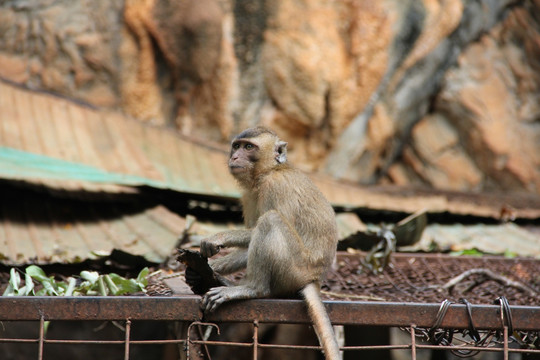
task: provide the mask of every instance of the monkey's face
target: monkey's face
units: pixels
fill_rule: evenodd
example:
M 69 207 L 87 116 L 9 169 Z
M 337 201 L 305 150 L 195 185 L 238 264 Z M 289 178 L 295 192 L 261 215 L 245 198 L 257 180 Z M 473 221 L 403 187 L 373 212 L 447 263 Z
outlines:
M 229 160 L 229 170 L 232 175 L 239 175 L 243 173 L 249 172 L 254 166 L 255 162 L 257 162 L 259 158 L 259 149 L 258 145 L 248 140 L 243 139 L 233 141 Z
M 234 139 L 232 143 L 229 161 L 229 169 L 231 174 L 244 185 L 247 185 L 259 175 L 265 173 L 286 161 L 286 143 L 282 141 L 273 133 L 263 128 L 249 129 L 243 132 Z

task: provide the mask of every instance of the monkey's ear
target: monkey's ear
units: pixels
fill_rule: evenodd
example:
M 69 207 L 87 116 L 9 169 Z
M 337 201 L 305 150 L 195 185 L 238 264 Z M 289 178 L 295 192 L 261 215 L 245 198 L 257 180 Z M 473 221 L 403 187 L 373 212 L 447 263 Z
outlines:
M 282 141 L 278 141 L 275 146 L 275 158 L 278 163 L 281 164 L 285 163 L 287 159 L 287 142 Z

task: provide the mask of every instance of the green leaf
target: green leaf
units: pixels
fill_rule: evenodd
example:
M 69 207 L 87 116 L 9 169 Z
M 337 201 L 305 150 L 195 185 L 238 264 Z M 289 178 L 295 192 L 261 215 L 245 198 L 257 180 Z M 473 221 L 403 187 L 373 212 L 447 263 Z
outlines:
M 3 294 L 3 296 L 17 296 L 18 294 L 18 289 L 20 282 L 20 276 L 15 268 L 11 268 L 10 273 L 10 278 L 8 282 L 8 285 L 5 290 Z
M 43 288 L 39 290 L 34 294 L 37 296 L 43 296 L 50 295 L 46 292 L 48 291 L 44 288 Z
M 32 277 L 34 279 L 39 282 L 45 281 L 49 280 L 44 271 L 39 267 L 35 265 L 31 265 L 26 268 L 26 273 Z
M 98 279 L 98 286 L 99 292 L 101 296 L 107 296 L 107 289 L 105 286 L 104 281 L 102 276 L 99 276 Z
M 66 291 L 68 287 L 68 285 L 66 282 L 60 281 L 56 281 L 52 283 L 56 290 L 60 296 L 65 296 Z
M 16 269 L 14 268 L 13 267 L 10 271 L 10 278 L 9 283 L 12 287 L 16 295 L 17 293 L 18 295 L 19 286 L 21 281 L 20 276 Z
M 111 280 L 115 283 L 118 288 L 118 293 L 115 295 L 120 295 L 142 291 L 143 288 L 139 285 L 137 281 L 133 279 L 127 279 L 118 275 L 112 272 L 109 276 Z
M 82 278 L 87 281 L 88 281 L 92 284 L 94 284 L 98 281 L 99 275 L 97 272 L 93 271 L 82 271 L 80 274 L 81 278 Z
M 106 284 L 107 284 L 108 287 L 112 294 L 113 295 L 119 295 L 119 289 L 108 274 L 103 276 Z
M 34 285 L 34 283 L 31 276 L 27 273 L 25 275 L 25 282 L 26 294 L 24 295 L 33 295 Z
M 76 283 L 76 279 L 72 277 L 69 278 L 68 286 L 66 290 L 64 295 L 67 296 L 72 296 L 75 289 Z
M 149 272 L 149 271 L 148 267 L 144 267 L 140 272 L 137 277 L 137 283 L 141 284 L 144 287 L 146 287 L 148 283 L 148 279 L 147 279 Z
M 23 296 L 33 295 L 34 284 L 32 279 L 30 275 L 26 274 L 25 275 L 25 286 L 21 287 L 18 291 L 18 294 L 16 295 Z
M 41 284 L 43 287 L 44 292 L 40 290 L 38 294 L 42 295 L 46 294 L 49 295 L 53 295 L 57 296 L 60 295 L 58 291 L 58 287 L 53 277 L 47 277 L 44 271 L 39 267 L 35 265 L 31 265 L 26 268 L 26 273 Z
M 504 253 L 504 257 L 509 258 L 514 258 L 518 256 L 519 255 L 515 252 L 513 252 L 507 249 Z
M 14 290 L 10 283 L 8 285 L 5 290 L 2 296 L 14 296 L 16 295 Z
M 41 283 L 46 291 L 46 292 L 48 295 L 52 295 L 59 296 L 59 294 L 57 290 L 54 285 L 54 280 L 49 279 L 47 280 L 41 282 Z

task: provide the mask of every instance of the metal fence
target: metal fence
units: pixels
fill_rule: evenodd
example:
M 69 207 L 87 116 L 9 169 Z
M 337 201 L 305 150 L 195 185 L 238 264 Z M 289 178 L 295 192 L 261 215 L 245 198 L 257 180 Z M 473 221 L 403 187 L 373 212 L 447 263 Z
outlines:
M 232 347 L 250 349 L 250 358 L 257 359 L 261 353 L 268 349 L 292 349 L 305 352 L 319 350 L 318 346 L 266 343 L 260 339 L 259 329 L 262 324 L 310 324 L 302 300 L 261 299 L 227 304 L 215 313 L 204 317 L 199 308 L 199 296 L 180 296 L 173 297 L 10 297 L 0 298 L 0 349 L 6 344 L 37 344 L 37 350 L 29 358 L 41 360 L 47 358 L 47 345 L 85 345 L 100 346 L 114 345 L 121 348 L 124 359 L 130 359 L 130 351 L 135 346 L 148 345 L 179 346 L 174 358 L 204 359 L 209 358 L 213 347 Z M 351 301 L 324 301 L 333 324 L 345 326 L 345 332 L 349 326 L 371 326 L 398 327 L 407 332 L 407 341 L 401 344 L 392 344 L 360 346 L 343 344 L 342 351 L 346 353 L 370 350 L 404 350 L 410 352 L 410 358 L 417 359 L 417 351 L 424 349 L 447 349 L 459 356 L 472 356 L 479 352 L 498 352 L 507 360 L 512 353 L 540 356 L 540 306 L 510 306 L 501 298 L 497 305 L 484 305 L 456 304 L 445 301 L 441 304 L 425 304 Z M 59 338 L 49 339 L 46 332 L 47 323 L 67 320 L 89 322 L 95 320 L 116 322 L 122 329 L 124 337 L 119 339 Z M 132 324 L 145 321 L 181 324 L 182 331 L 176 331 L 172 339 L 170 334 L 146 339 L 133 337 Z M 251 324 L 249 341 L 236 341 L 219 336 L 220 328 L 235 323 Z M 5 328 L 11 326 L 13 321 L 37 325 L 37 336 L 3 336 Z

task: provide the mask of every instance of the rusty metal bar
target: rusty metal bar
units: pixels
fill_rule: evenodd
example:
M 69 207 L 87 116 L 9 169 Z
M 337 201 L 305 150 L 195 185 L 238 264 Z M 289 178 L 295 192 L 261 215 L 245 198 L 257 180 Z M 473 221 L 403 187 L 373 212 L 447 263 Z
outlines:
M 501 347 L 501 348 L 492 347 L 470 346 L 461 346 L 439 345 L 430 345 L 417 344 L 417 349 L 445 350 L 466 350 L 488 352 L 495 352 L 504 353 L 505 349 Z M 508 348 L 508 353 L 515 353 L 540 354 L 540 350 L 526 349 L 516 349 Z
M 123 340 L 78 340 L 58 339 L 45 339 L 43 344 L 47 344 L 70 345 L 81 345 L 85 344 L 96 345 L 125 345 L 126 343 L 125 339 Z M 145 343 L 152 342 L 155 340 L 146 340 L 148 341 L 142 341 Z M 10 340 L 12 339 L 7 339 Z
M 440 304 L 425 304 L 405 303 L 349 301 L 324 301 L 325 305 L 331 320 L 334 324 L 349 325 L 408 326 L 413 323 L 420 327 L 430 327 L 434 324 Z M 217 312 L 209 316 L 207 320 L 214 322 L 246 322 L 256 320 L 260 322 L 283 323 L 297 323 L 308 324 L 310 321 L 302 301 L 296 300 L 252 300 L 235 303 L 226 304 Z M 501 329 L 501 324 L 499 318 L 499 307 L 494 305 L 472 305 L 472 315 L 475 325 L 478 329 Z M 518 306 L 511 306 L 514 328 L 522 330 L 536 330 L 540 321 L 540 307 Z M 466 329 L 469 325 L 468 318 L 465 305 L 459 304 L 451 304 L 440 327 L 445 328 Z
M 218 335 L 220 335 L 220 329 L 218 325 L 213 323 L 195 321 L 190 324 L 187 331 L 186 344 L 186 352 L 189 359 L 197 358 L 204 359 L 210 359 L 210 353 L 207 345 L 212 345 L 211 341 L 204 340 L 205 337 L 200 330 L 200 326 L 205 326 L 209 328 L 215 328 Z M 191 331 L 195 326 L 199 332 L 197 335 L 199 337 L 203 340 L 192 339 Z M 205 353 L 204 355 L 199 351 L 193 351 L 193 347 L 190 345 L 203 345 Z
M 200 296 L 189 296 L 177 297 L 126 297 L 48 297 L 44 296 L 26 297 L 0 297 L 0 320 L 32 320 L 39 321 L 42 314 L 45 320 L 114 320 L 123 321 L 129 318 L 133 321 L 140 320 L 174 320 L 197 321 L 202 317 L 199 306 Z
M 253 360 L 257 360 L 258 358 L 258 345 L 259 347 L 258 340 L 258 332 L 259 324 L 257 320 L 256 319 L 253 323 L 254 328 L 253 335 Z
M 411 348 L 412 347 L 408 344 L 406 345 L 369 345 L 349 346 L 345 346 L 340 348 L 340 350 L 344 351 L 373 350 L 406 350 Z M 317 347 L 313 346 L 312 349 L 320 349 L 320 347 Z M 274 345 L 269 345 L 272 346 Z
M 411 349 L 413 345 L 416 349 L 460 350 L 473 350 L 486 352 L 515 353 L 540 354 L 540 350 L 526 349 L 499 348 L 493 347 L 471 346 L 457 346 L 417 344 L 415 338 L 414 343 L 411 338 L 411 344 L 382 345 L 345 346 L 340 348 L 341 351 L 381 350 L 387 349 L 396 350 L 404 350 Z M 74 345 L 121 345 L 126 343 L 125 340 L 49 340 L 45 339 L 42 343 L 47 344 Z M 253 343 L 219 341 L 191 340 L 190 342 L 194 344 L 217 346 L 248 347 L 253 347 Z M 270 344 L 266 344 L 258 343 L 258 348 L 290 349 L 295 350 L 320 350 L 320 346 L 298 345 Z M 130 341 L 129 345 L 148 345 L 178 343 L 184 343 L 186 339 L 180 339 L 176 340 L 144 340 Z M 36 343 L 39 339 L 0 339 L 1 342 L 20 343 Z
M 46 320 L 130 320 L 171 320 L 198 321 L 204 318 L 199 306 L 200 296 L 179 296 L 177 297 L 0 297 L 0 320 L 34 320 L 39 321 L 42 317 Z M 440 304 L 397 303 L 389 302 L 340 301 L 324 301 L 331 320 L 334 324 L 349 325 L 369 325 L 409 327 L 413 322 L 418 327 L 430 327 L 434 324 Z M 307 324 L 311 323 L 303 302 L 299 300 L 258 299 L 225 304 L 216 312 L 204 317 L 205 321 L 214 322 L 250 322 Z M 500 307 L 495 305 L 472 305 L 472 316 L 475 326 L 480 329 L 502 330 L 500 319 Z M 511 306 L 513 327 L 518 330 L 537 330 L 540 323 L 540 307 L 526 306 Z M 470 326 L 465 305 L 459 304 L 451 304 L 440 326 L 446 328 L 464 329 Z
M 415 334 L 416 336 L 415 330 L 416 326 L 413 324 L 412 323 L 410 327 L 411 339 L 411 356 L 412 360 L 416 360 L 416 339 Z
M 508 327 L 506 326 L 504 326 L 503 333 L 504 337 L 503 350 L 504 350 L 503 354 L 504 360 L 508 360 L 509 356 L 509 354 L 508 349 L 509 351 L 508 342 Z
M 126 341 L 124 340 L 77 340 L 55 339 L 44 339 L 43 344 L 73 345 L 125 345 Z M 173 344 L 184 343 L 187 341 L 184 339 L 168 340 L 130 340 L 129 343 L 131 345 L 148 345 L 146 344 L 158 345 Z M 39 343 L 39 339 L 6 338 L 1 338 L 0 343 Z
M 39 332 L 39 336 L 38 355 L 38 360 L 42 360 L 43 358 L 44 337 L 44 320 L 43 316 L 40 317 Z
M 503 353 L 506 349 L 502 348 L 475 346 L 428 345 L 417 344 L 416 339 L 409 344 L 387 345 L 373 345 L 351 346 L 345 346 L 340 348 L 341 351 L 383 350 L 405 350 L 414 348 L 419 349 L 446 350 L 471 350 L 491 352 L 499 352 Z M 300 350 L 312 350 L 316 351 L 320 350 L 320 346 L 306 345 L 295 345 L 273 344 L 268 344 L 258 343 L 258 348 L 265 349 L 263 348 Z M 253 347 L 253 343 L 240 342 L 218 341 L 214 340 L 210 341 L 198 340 L 192 340 L 190 343 L 202 345 L 218 346 L 241 347 Z M 513 349 L 509 348 L 506 350 L 510 353 L 517 353 L 540 354 L 540 350 L 524 349 Z M 416 356 L 416 350 L 414 350 L 414 356 Z
M 125 334 L 125 343 L 124 360 L 129 360 L 130 339 L 131 327 L 131 323 L 130 319 L 127 319 L 126 321 Z
M 27 343 L 32 344 L 39 343 L 39 339 L 30 339 L 12 338 L 0 338 L 0 343 Z
M 226 341 L 201 340 L 190 340 L 189 343 L 192 344 L 204 345 L 219 346 L 223 346 L 242 347 L 252 347 L 253 343 L 236 342 Z M 262 347 L 262 343 L 260 346 Z M 270 345 L 273 346 L 275 345 Z
M 510 349 L 508 345 L 508 328 L 505 329 L 505 343 L 503 347 L 462 346 L 428 345 L 417 344 L 414 334 L 415 325 L 411 325 L 411 340 L 410 344 L 363 346 L 345 346 L 340 349 L 344 351 L 381 350 L 396 349 L 403 350 L 410 349 L 412 353 L 412 360 L 416 359 L 416 349 L 458 350 L 466 350 L 488 352 L 501 352 L 506 359 L 509 353 L 517 353 L 540 354 L 540 350 L 524 349 Z M 302 350 L 320 350 L 319 346 L 263 344 L 258 343 L 258 340 L 249 343 L 220 341 L 188 340 L 190 343 L 206 346 L 210 345 L 215 346 L 249 347 L 264 348 Z M 130 344 L 160 344 L 165 342 L 165 340 L 148 340 L 130 341 L 130 325 L 126 324 L 126 339 L 113 341 L 77 340 L 51 340 L 43 339 L 43 344 L 114 344 L 118 345 L 123 344 L 128 346 Z M 8 342 L 20 343 L 22 339 L 1 339 Z M 125 358 L 129 358 L 129 350 L 126 346 Z M 174 342 L 179 343 L 185 340 L 178 340 L 174 341 L 167 341 L 167 343 Z M 254 327 L 254 336 L 258 336 L 257 334 L 257 327 Z M 40 339 L 33 339 L 34 344 Z M 214 324 L 205 323 L 209 326 Z

